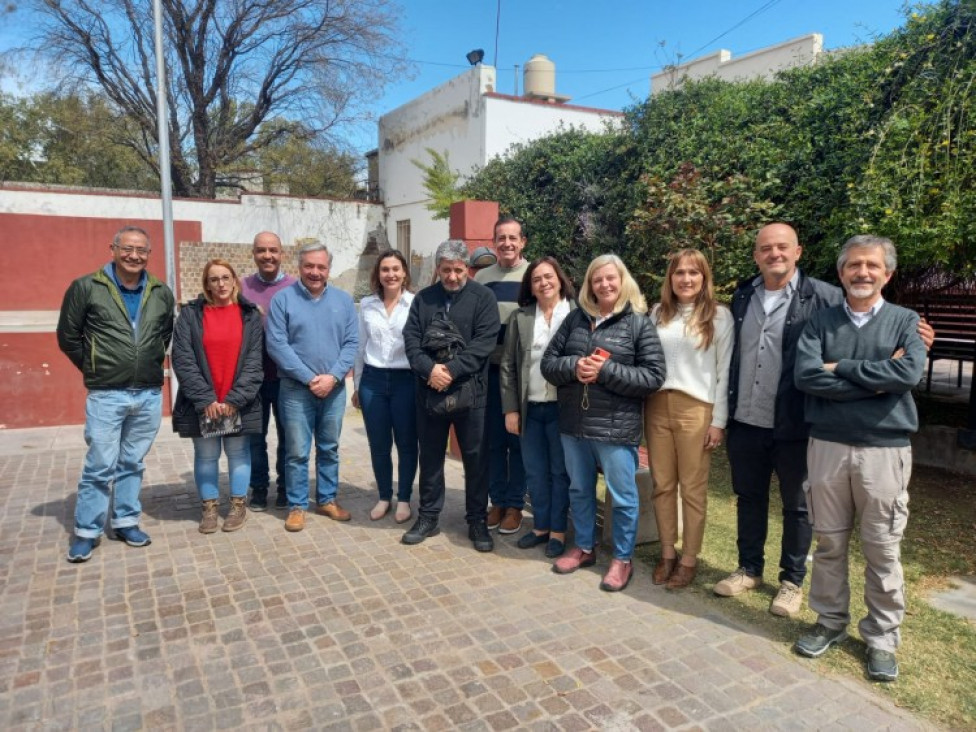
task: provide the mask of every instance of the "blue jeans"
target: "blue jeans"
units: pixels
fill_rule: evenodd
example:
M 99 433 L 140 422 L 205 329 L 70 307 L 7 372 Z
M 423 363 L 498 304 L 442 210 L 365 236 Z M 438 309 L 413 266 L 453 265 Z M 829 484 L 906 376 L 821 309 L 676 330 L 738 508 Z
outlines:
M 638 491 L 635 478 L 638 467 L 638 454 L 636 446 L 616 444 L 580 439 L 563 434 L 561 438 L 571 482 L 569 492 L 577 547 L 590 552 L 595 544 L 597 466 L 602 466 L 605 482 L 613 502 L 613 555 L 615 559 L 629 560 L 634 552 L 638 523 Z
M 268 455 L 267 435 L 269 430 L 271 413 L 274 413 L 277 438 L 275 469 L 277 477 L 277 488 L 279 493 L 285 493 L 285 457 L 286 441 L 283 420 L 280 413 L 278 400 L 281 381 L 276 379 L 263 382 L 259 393 L 262 404 L 262 432 L 250 435 L 251 469 L 251 486 L 256 489 L 267 491 L 270 485 L 270 469 Z
M 388 501 L 392 499 L 393 491 L 392 483 L 393 477 L 392 450 L 395 441 L 398 457 L 398 501 L 409 502 L 412 494 L 412 488 L 418 465 L 418 442 L 415 400 L 415 377 L 409 369 L 383 369 L 365 365 L 359 387 L 359 397 L 369 445 L 371 461 L 380 499 Z
M 250 435 L 226 435 L 206 438 L 193 438 L 194 452 L 194 477 L 201 500 L 213 500 L 219 498 L 218 480 L 220 454 L 222 445 L 227 455 L 230 487 L 230 494 L 234 497 L 246 497 L 250 480 L 251 470 Z
M 542 532 L 549 531 L 561 533 L 566 531 L 569 502 L 569 487 L 570 483 L 558 426 L 558 404 L 554 402 L 528 404 L 525 423 L 522 427 L 522 455 L 529 494 L 531 498 L 535 529 Z
M 309 483 L 308 470 L 310 450 L 314 439 L 316 451 L 316 501 L 320 506 L 334 501 L 337 495 L 339 465 L 338 448 L 346 402 L 345 384 L 343 380 L 324 398 L 318 398 L 305 385 L 288 378 L 282 378 L 279 396 L 279 409 L 285 423 L 286 445 L 286 484 L 289 507 L 307 509 L 309 505 Z
M 499 367 L 492 364 L 489 369 L 486 422 L 489 444 L 489 496 L 494 507 L 523 509 L 526 487 L 526 480 L 519 436 L 509 433 L 505 427 L 504 413 L 502 412 Z
M 161 388 L 155 387 L 143 389 L 93 390 L 88 393 L 86 404 L 85 440 L 89 447 L 78 486 L 78 495 L 75 513 L 75 535 L 95 539 L 102 535 L 110 503 L 110 488 L 114 480 L 114 504 L 111 522 L 112 528 L 138 526 L 141 514 L 140 492 L 144 468 L 144 460 L 150 449 L 160 426 L 162 409 Z

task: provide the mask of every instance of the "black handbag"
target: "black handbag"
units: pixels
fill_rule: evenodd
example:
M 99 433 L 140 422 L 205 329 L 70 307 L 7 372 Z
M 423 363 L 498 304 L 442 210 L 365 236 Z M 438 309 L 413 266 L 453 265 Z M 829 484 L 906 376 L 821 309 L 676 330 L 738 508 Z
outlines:
M 436 363 L 445 364 L 461 353 L 466 345 L 464 338 L 446 312 L 440 310 L 432 318 L 425 331 L 420 345 Z M 441 392 L 428 387 L 425 392 L 424 403 L 427 414 L 434 416 L 452 416 L 465 412 L 473 406 L 475 398 L 474 379 L 469 378 L 457 384 L 453 384 L 445 391 Z
M 425 394 L 425 409 L 430 416 L 452 416 L 460 414 L 470 409 L 474 404 L 475 399 L 474 380 L 470 378 L 456 385 L 452 385 L 446 392 L 441 392 L 428 388 Z

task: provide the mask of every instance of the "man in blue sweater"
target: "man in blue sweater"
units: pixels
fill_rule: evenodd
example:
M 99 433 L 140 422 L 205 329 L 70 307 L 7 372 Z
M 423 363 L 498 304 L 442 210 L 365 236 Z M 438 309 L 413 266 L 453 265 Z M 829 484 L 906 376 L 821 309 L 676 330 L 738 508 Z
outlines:
M 806 393 L 805 415 L 810 427 L 807 461 L 808 506 L 817 538 L 809 598 L 810 607 L 819 614 L 816 625 L 793 645 L 798 654 L 815 658 L 846 638 L 849 616 L 848 544 L 857 520 L 866 564 L 864 593 L 868 614 L 857 626 L 867 646 L 867 674 L 874 681 L 893 681 L 899 673 L 895 653 L 900 640 L 899 629 L 905 610 L 904 578 L 900 561 L 900 543 L 908 518 L 908 487 L 912 462 L 910 436 L 919 426 L 911 391 L 922 379 L 927 351 L 917 331 L 919 318 L 914 312 L 886 302 L 880 293 L 896 269 L 896 251 L 890 239 L 862 234 L 846 241 L 836 263 L 847 297 L 842 305 L 820 311 L 809 320 L 798 343 L 794 375 L 797 388 Z
M 315 243 L 301 247 L 298 253 L 300 280 L 272 297 L 266 328 L 266 343 L 269 354 L 277 365 L 280 376 L 279 408 L 285 426 L 286 448 L 286 484 L 289 512 L 285 525 L 286 530 L 296 532 L 304 528 L 309 501 L 308 461 L 313 438 L 317 457 L 317 478 L 316 482 L 317 512 L 333 520 L 348 521 L 351 515 L 336 502 L 338 486 L 338 447 L 346 404 L 345 377 L 353 365 L 358 346 L 358 323 L 354 304 L 350 294 L 327 284 L 333 257 L 324 244 Z

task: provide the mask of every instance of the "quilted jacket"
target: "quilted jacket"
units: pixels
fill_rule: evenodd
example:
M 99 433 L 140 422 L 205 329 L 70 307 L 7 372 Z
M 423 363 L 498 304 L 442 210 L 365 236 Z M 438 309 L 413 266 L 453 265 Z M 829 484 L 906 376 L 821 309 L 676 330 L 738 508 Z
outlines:
M 581 439 L 631 445 L 638 445 L 642 436 L 644 398 L 662 387 L 666 373 L 664 355 L 655 327 L 648 317 L 632 312 L 629 307 L 594 327 L 594 320 L 581 307 L 571 312 L 553 337 L 543 357 L 541 368 L 543 376 L 557 387 L 560 432 Z M 600 371 L 596 382 L 585 386 L 576 379 L 576 366 L 580 357 L 592 354 L 598 346 L 612 354 Z

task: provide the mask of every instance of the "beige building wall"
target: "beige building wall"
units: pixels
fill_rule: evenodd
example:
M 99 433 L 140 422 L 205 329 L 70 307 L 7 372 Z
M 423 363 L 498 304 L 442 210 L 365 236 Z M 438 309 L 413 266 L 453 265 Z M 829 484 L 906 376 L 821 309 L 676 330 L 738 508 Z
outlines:
M 823 36 L 817 32 L 733 58 L 730 51 L 722 49 L 706 56 L 667 68 L 651 77 L 651 93 L 656 94 L 663 91 L 679 89 L 685 81 L 713 77 L 727 81 L 742 81 L 750 79 L 772 79 L 777 72 L 791 68 L 812 65 L 823 52 Z

